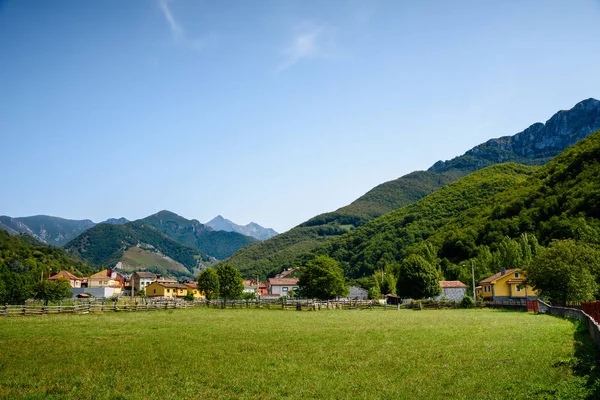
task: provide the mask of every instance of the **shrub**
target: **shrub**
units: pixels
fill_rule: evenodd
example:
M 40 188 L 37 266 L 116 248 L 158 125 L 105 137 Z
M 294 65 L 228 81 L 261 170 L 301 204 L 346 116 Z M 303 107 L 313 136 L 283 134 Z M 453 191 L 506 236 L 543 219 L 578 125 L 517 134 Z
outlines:
M 465 308 L 469 308 L 473 307 L 474 303 L 473 299 L 469 296 L 464 296 L 461 302 L 461 307 Z

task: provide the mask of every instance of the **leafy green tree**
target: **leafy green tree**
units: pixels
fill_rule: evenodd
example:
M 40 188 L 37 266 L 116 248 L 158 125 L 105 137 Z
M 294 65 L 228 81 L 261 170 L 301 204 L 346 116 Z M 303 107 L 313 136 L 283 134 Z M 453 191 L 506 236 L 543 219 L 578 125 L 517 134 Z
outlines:
M 377 286 L 372 286 L 372 287 L 368 289 L 368 295 L 369 299 L 380 299 L 382 296 L 380 291 L 379 286 L 375 285 Z
M 326 256 L 319 256 L 308 262 L 302 269 L 303 273 L 298 282 L 302 297 L 322 299 L 322 300 L 333 299 L 337 297 L 347 297 L 349 290 L 345 283 L 343 272 L 338 262 L 331 258 Z
M 439 283 L 437 270 L 422 257 L 415 254 L 411 254 L 402 262 L 397 284 L 397 294 L 403 297 L 415 299 L 421 299 L 435 296 L 441 293 L 441 288 Z
M 72 297 L 70 281 L 66 279 L 48 280 L 44 279 L 34 284 L 33 289 L 33 297 L 36 299 L 43 300 L 47 303 L 50 301 L 56 301 Z
M 244 288 L 243 283 L 243 279 L 238 269 L 229 264 L 221 264 L 216 267 L 216 272 L 218 276 L 220 296 L 226 300 L 229 299 L 235 299 L 240 298 Z
M 198 275 L 197 281 L 198 285 L 197 286 L 199 291 L 204 294 L 207 300 L 211 300 L 215 299 L 219 297 L 220 290 L 220 286 L 219 277 L 215 269 L 211 268 L 207 268 Z
M 599 286 L 596 280 L 600 272 L 600 252 L 586 244 L 577 242 L 571 239 L 552 241 L 547 249 L 541 252 L 530 264 L 526 269 L 527 283 L 539 291 L 541 296 L 545 296 L 552 300 L 565 303 L 592 300 L 598 293 Z
M 380 286 L 380 291 L 382 295 L 391 294 L 396 294 L 397 291 L 396 288 L 397 281 L 395 276 L 390 272 L 385 272 L 383 280 Z

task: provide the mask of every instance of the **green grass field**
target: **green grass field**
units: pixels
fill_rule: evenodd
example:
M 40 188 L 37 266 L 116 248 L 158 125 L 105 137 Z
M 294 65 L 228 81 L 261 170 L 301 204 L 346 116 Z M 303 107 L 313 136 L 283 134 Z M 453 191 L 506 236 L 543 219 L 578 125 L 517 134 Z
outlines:
M 590 390 L 583 368 L 593 355 L 593 347 L 573 322 L 553 317 L 495 310 L 389 311 L 347 310 L 312 312 L 254 310 L 221 310 L 194 309 L 119 314 L 0 318 L 0 398 L 173 399 L 247 398 L 270 399 L 290 398 L 365 399 L 470 399 L 581 398 Z

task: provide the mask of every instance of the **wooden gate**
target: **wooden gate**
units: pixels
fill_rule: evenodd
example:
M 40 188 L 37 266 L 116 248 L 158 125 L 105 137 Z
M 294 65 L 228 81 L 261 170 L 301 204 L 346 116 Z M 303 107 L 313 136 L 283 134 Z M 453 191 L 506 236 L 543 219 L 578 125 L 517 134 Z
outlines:
M 595 301 L 593 302 L 587 302 L 581 303 L 581 310 L 587 314 L 595 320 L 595 321 L 600 323 L 600 301 Z
M 538 313 L 538 301 L 536 300 L 527 300 L 527 311 L 530 312 Z

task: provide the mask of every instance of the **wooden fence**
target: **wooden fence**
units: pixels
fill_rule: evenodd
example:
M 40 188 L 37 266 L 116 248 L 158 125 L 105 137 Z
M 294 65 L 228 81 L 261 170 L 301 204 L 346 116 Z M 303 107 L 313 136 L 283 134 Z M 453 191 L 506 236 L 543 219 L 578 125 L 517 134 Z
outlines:
M 142 299 L 136 300 L 122 299 L 116 302 L 97 300 L 84 300 L 70 301 L 56 305 L 45 305 L 39 302 L 29 302 L 24 305 L 10 305 L 0 306 L 0 316 L 25 316 L 59 314 L 87 314 L 111 312 L 128 312 L 199 308 L 216 309 L 252 309 L 310 311 L 334 310 L 378 310 L 382 311 L 408 309 L 419 310 L 438 309 L 455 309 L 460 307 L 459 303 L 452 301 L 424 301 L 406 302 L 398 304 L 389 304 L 374 300 L 339 300 L 323 301 L 311 299 L 294 300 L 286 299 L 232 300 L 221 299 L 210 301 L 204 300 L 186 301 L 182 299 Z M 495 307 L 498 305 L 478 303 L 475 307 Z

